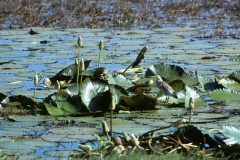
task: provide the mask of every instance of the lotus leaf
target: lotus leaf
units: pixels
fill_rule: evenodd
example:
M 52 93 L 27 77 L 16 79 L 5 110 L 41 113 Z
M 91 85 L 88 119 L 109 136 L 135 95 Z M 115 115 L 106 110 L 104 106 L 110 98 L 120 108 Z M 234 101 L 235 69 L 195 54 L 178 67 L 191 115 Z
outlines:
M 91 134 L 73 135 L 54 135 L 48 134 L 50 135 L 47 135 L 42 138 L 44 141 L 53 142 L 78 142 L 86 140 L 94 140 L 97 138 Z
M 147 76 L 151 76 L 160 75 L 163 79 L 164 81 L 169 82 L 175 80 L 182 80 L 185 84 L 190 85 L 196 85 L 198 82 L 198 80 L 192 76 L 184 72 L 184 71 L 181 67 L 173 65 L 169 65 L 164 63 L 160 63 L 158 64 L 152 65 L 152 66 L 148 68 L 145 74 Z
M 218 86 L 216 83 L 209 79 L 203 77 L 199 75 L 197 75 L 198 80 L 203 90 L 213 90 L 217 88 Z
M 23 122 L 22 121 L 26 122 L 30 121 L 30 124 L 33 123 L 33 125 L 37 125 L 36 124 L 32 122 L 48 121 L 52 119 L 52 117 L 50 116 L 42 116 L 44 115 L 38 116 L 35 115 L 23 116 L 12 115 L 8 117 L 10 119 L 14 121 L 18 121 L 21 122 L 19 121 Z
M 161 120 L 151 119 L 133 119 L 133 121 L 135 121 L 137 123 L 145 125 L 149 125 L 153 127 L 159 127 L 157 128 L 171 126 L 171 123 L 168 123 Z
M 108 94 L 109 87 L 106 81 L 100 80 L 101 79 L 95 80 L 90 80 L 88 77 L 82 84 L 81 93 L 81 97 L 83 102 L 90 112 L 94 112 L 98 111 L 107 110 L 110 102 L 109 92 Z M 114 91 L 112 91 L 116 99 L 116 104 L 118 104 L 121 98 L 121 96 L 126 96 L 127 94 L 127 92 L 122 88 L 116 85 L 114 87 Z
M 240 94 L 238 92 L 230 90 L 231 89 L 219 89 L 215 90 L 211 92 L 210 93 L 210 97 L 214 100 L 218 100 L 226 102 L 239 102 L 240 100 Z
M 233 138 L 236 142 L 236 143 L 240 144 L 240 129 L 233 126 L 222 126 L 222 131 L 223 135 L 229 138 Z
M 229 75 L 230 78 L 236 80 L 234 81 L 240 82 L 240 71 L 236 71 L 232 73 Z
M 150 94 L 139 94 L 137 95 L 136 95 L 132 97 L 123 97 L 123 100 L 127 107 L 130 107 L 131 110 L 146 110 L 157 109 L 154 107 L 158 104 L 158 100 L 155 97 Z
M 57 93 L 53 95 L 51 95 L 45 99 L 44 100 L 44 104 L 49 114 L 55 116 L 63 116 L 76 114 L 80 109 L 80 106 L 74 105 L 72 103 L 70 98 L 65 96 L 60 95 Z
M 154 128 L 148 125 L 139 124 L 133 121 L 121 120 L 117 120 L 119 119 L 115 120 L 114 118 L 113 122 L 113 126 L 114 132 L 121 133 L 123 132 L 129 134 L 133 133 L 136 134 L 141 134 L 146 132 Z M 102 129 L 102 125 L 98 125 L 100 126 L 97 126 L 97 128 Z M 110 126 L 109 124 L 108 122 L 108 126 Z
M 76 82 L 77 74 L 77 66 L 76 64 L 72 64 L 63 69 L 53 77 L 49 78 L 53 84 L 54 83 L 56 82 L 56 80 L 61 81 L 65 80 L 67 82 Z M 91 62 L 90 60 L 88 61 L 84 61 L 85 66 L 86 70 L 88 66 L 89 66 Z
M 118 85 L 124 88 L 128 88 L 132 86 L 133 86 L 132 82 L 128 79 L 122 75 L 118 75 L 114 77 L 115 80 L 117 85 Z
M 101 117 L 91 117 L 93 116 L 88 117 L 84 116 L 85 117 L 73 117 L 67 116 L 69 117 L 58 117 L 58 120 L 65 121 L 74 121 L 82 123 L 80 122 L 82 122 L 90 124 L 101 124 L 103 119 L 105 118 Z
M 40 139 L 37 139 L 29 141 L 25 140 L 17 139 L 18 140 L 13 140 L 13 141 L 9 143 L 10 142 L 5 142 L 0 144 L 1 149 L 2 148 L 9 149 L 28 150 L 29 150 L 39 149 L 41 147 L 55 147 L 59 145 L 56 143 L 52 143 L 44 141 Z
M 57 157 L 61 159 L 61 158 L 65 158 L 68 159 L 70 155 L 71 156 L 72 154 L 76 155 L 79 155 L 80 154 L 79 151 L 69 150 L 60 150 L 56 151 L 52 150 L 50 151 L 45 151 L 44 154 L 47 155 Z
M 50 132 L 54 134 L 71 135 L 79 135 L 95 133 L 100 132 L 98 131 L 94 128 L 84 127 L 77 127 L 73 126 L 75 127 L 57 127 L 49 129 Z

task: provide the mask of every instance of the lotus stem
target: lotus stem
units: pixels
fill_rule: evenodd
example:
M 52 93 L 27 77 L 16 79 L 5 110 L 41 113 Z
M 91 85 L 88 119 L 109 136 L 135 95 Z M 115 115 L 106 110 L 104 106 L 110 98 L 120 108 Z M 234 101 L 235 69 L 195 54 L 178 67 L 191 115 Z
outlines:
M 157 154 L 161 154 L 163 153 L 159 152 L 153 148 L 151 144 L 152 140 L 153 139 L 149 139 L 148 141 L 148 145 L 152 152 L 156 153 Z M 170 147 L 172 147 L 171 145 Z
M 113 94 L 112 99 L 112 100 L 109 107 L 111 114 L 110 122 L 111 136 L 113 139 L 113 124 L 112 126 L 113 118 L 113 111 L 115 108 L 115 98 Z
M 110 129 L 111 133 L 109 134 L 111 134 L 111 138 L 113 138 L 113 123 L 112 125 L 113 119 L 113 111 L 115 110 L 116 106 L 116 101 L 115 97 L 113 93 L 114 88 L 110 85 L 109 86 L 110 94 L 110 98 L 111 100 L 109 105 L 110 115 Z
M 131 139 L 134 146 L 139 146 L 140 142 L 139 141 L 132 132 L 131 137 Z
M 131 139 L 126 133 L 122 132 L 122 134 L 123 134 L 126 141 L 129 142 L 131 141 Z
M 172 153 L 178 150 L 179 149 L 183 148 L 182 147 L 179 147 L 175 148 L 168 152 L 169 153 L 167 154 Z
M 169 136 L 166 137 L 168 138 L 179 145 L 180 145 L 179 148 L 181 146 L 182 147 L 192 154 L 193 154 L 193 152 L 189 150 L 191 149 L 187 146 L 185 146 L 185 145 L 180 143 L 171 137 Z
M 99 44 L 99 51 L 100 49 L 99 53 L 98 64 L 98 68 L 100 68 L 100 62 L 102 49 L 104 48 L 104 44 L 102 39 Z
M 78 52 L 77 68 L 77 74 L 76 83 L 80 82 L 79 81 L 80 66 L 80 48 L 82 45 L 82 39 L 80 35 L 78 38 L 77 44 Z
M 192 97 L 190 97 L 189 102 L 189 107 L 190 111 L 188 112 L 190 112 L 189 121 L 189 125 L 191 125 L 192 116 L 193 112 L 192 113 L 194 106 L 194 101 Z
M 84 61 L 85 60 L 81 59 L 81 63 L 79 63 L 79 67 L 80 65 L 79 69 L 81 73 L 80 84 L 79 88 L 78 95 L 80 95 L 80 91 L 82 87 L 83 71 L 84 73 L 85 69 L 85 66 Z M 79 75 L 79 74 L 78 73 L 78 75 Z
M 85 66 L 84 61 L 85 60 L 81 59 L 81 63 L 80 64 L 81 68 L 80 69 L 81 73 L 80 86 L 81 87 L 82 87 L 82 83 L 83 73 L 85 70 Z
M 90 153 L 92 151 L 92 147 L 89 145 L 85 145 L 79 144 L 78 147 L 88 153 Z

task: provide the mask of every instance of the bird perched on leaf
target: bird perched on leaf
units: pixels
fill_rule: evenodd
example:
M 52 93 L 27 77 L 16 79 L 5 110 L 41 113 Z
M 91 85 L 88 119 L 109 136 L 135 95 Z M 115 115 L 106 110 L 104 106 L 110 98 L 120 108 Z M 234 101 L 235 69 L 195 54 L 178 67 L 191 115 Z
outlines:
M 156 86 L 162 91 L 163 91 L 166 96 L 167 96 L 165 101 L 164 104 L 166 104 L 168 102 L 169 98 L 169 96 L 173 97 L 177 99 L 178 97 L 174 90 L 173 89 L 169 84 L 162 80 L 161 76 L 157 75 L 156 76 Z

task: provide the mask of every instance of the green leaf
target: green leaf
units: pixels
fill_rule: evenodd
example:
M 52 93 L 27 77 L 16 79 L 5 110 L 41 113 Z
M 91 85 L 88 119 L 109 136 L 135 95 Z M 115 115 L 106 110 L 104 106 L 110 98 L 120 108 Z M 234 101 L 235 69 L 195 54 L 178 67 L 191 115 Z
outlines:
M 68 87 L 64 90 L 62 91 L 61 89 L 61 92 L 65 92 L 66 94 L 72 97 L 73 96 L 78 95 L 80 85 L 75 83 L 70 83 L 72 84 L 67 84 L 66 87 Z M 62 94 L 64 93 L 60 93 Z
M 223 135 L 229 138 L 233 138 L 239 145 L 240 143 L 240 132 L 239 128 L 237 128 L 233 126 L 222 126 L 222 131 Z
M 56 93 L 57 94 L 52 95 L 44 100 L 44 104 L 49 114 L 55 116 L 63 116 L 76 114 L 80 109 L 80 107 L 81 106 L 73 105 L 70 103 L 70 99 L 68 97 L 60 95 Z M 50 102 L 53 101 L 54 103 Z
M 238 82 L 240 82 L 240 71 L 238 71 L 231 73 L 229 76 L 230 78 Z
M 118 76 L 114 77 L 116 82 L 117 82 L 118 85 L 124 88 L 128 88 L 133 86 L 132 82 L 128 79 L 122 75 L 116 75 Z
M 76 82 L 77 74 L 77 64 L 75 63 L 73 64 L 72 64 L 63 69 L 53 77 L 49 78 L 53 84 L 54 83 L 56 82 L 56 80 L 61 81 L 65 80 L 67 82 L 69 81 Z M 88 66 L 89 66 L 91 62 L 91 60 L 86 60 L 85 62 L 84 60 L 85 68 L 86 70 Z
M 81 94 L 81 98 L 83 102 L 90 112 L 94 112 L 98 111 L 107 110 L 111 99 L 110 100 L 109 93 L 109 87 L 106 81 L 100 80 L 101 79 L 95 80 L 91 80 L 88 78 L 82 83 Z M 126 90 L 125 90 L 121 87 L 117 85 L 114 85 L 114 89 L 112 92 L 114 95 L 116 100 L 116 104 L 118 104 L 121 98 L 121 96 L 126 96 L 127 94 Z
M 148 110 L 155 109 L 155 107 L 158 103 L 158 102 L 157 98 L 149 94 L 139 94 L 137 95 L 136 95 L 132 97 L 123 97 L 124 102 L 128 105 L 126 106 L 131 108 L 131 110 Z
M 197 75 L 198 80 L 203 90 L 213 90 L 217 88 L 218 87 L 217 83 L 212 81 L 212 80 L 205 78 L 199 75 Z
M 147 76 L 151 76 L 160 75 L 162 77 L 164 81 L 169 82 L 175 80 L 182 80 L 185 84 L 190 85 L 194 85 L 198 84 L 198 80 L 192 76 L 184 72 L 184 71 L 181 67 L 173 65 L 171 65 L 163 63 L 158 63 L 160 64 L 157 64 L 150 66 L 147 70 L 145 74 Z
M 218 100 L 226 102 L 236 102 L 240 101 L 240 94 L 238 92 L 230 90 L 231 89 L 219 89 L 215 90 L 211 92 L 210 93 L 210 97 L 214 100 Z

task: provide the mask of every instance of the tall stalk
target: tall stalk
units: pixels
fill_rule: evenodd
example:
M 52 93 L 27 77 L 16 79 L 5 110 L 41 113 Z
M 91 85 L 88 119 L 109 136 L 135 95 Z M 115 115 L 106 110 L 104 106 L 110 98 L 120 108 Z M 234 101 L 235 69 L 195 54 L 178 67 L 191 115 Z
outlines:
M 113 92 L 114 89 L 113 86 L 109 85 L 110 94 L 109 97 L 110 95 L 110 100 L 111 100 L 109 105 L 110 115 L 110 131 L 111 141 L 113 138 L 113 123 L 112 125 L 113 121 L 113 111 L 115 110 L 116 106 L 116 100 L 114 95 Z
M 81 77 L 80 81 L 79 94 L 80 96 L 80 90 L 82 87 L 82 83 L 83 73 L 85 70 L 85 66 L 84 61 L 85 60 L 81 59 L 80 67 Z
M 191 122 L 193 113 L 194 105 L 194 101 L 192 97 L 190 97 L 189 102 L 189 115 L 190 113 L 189 118 L 189 125 L 191 125 Z
M 82 45 L 82 39 L 80 35 L 78 38 L 77 44 L 78 50 L 78 54 L 77 67 L 77 74 L 76 83 L 80 82 L 79 81 L 80 66 L 80 48 Z
M 104 44 L 102 39 L 99 44 L 99 51 L 100 49 L 99 53 L 98 64 L 98 68 L 100 68 L 100 61 L 102 49 L 104 48 Z

